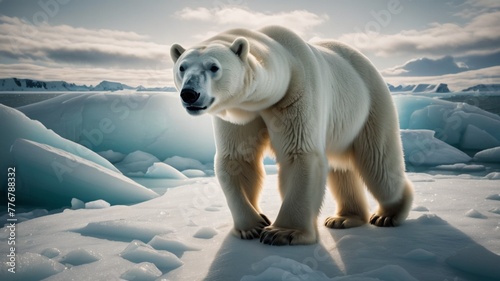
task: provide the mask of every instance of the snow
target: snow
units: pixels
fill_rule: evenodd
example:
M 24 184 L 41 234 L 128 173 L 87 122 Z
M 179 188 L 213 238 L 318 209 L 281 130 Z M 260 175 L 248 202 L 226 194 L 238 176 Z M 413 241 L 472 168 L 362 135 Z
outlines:
M 70 210 L 20 223 L 17 234 L 19 278 L 29 275 L 36 279 L 49 277 L 49 280 L 69 280 L 84 276 L 93 280 L 133 279 L 136 274 L 141 281 L 155 278 L 175 280 L 277 280 L 270 277 L 300 278 L 329 278 L 324 280 L 493 280 L 486 277 L 496 273 L 496 262 L 500 253 L 498 214 L 488 211 L 498 208 L 498 181 L 488 181 L 481 178 L 463 179 L 455 177 L 443 177 L 411 172 L 408 177 L 415 183 L 415 207 L 406 223 L 396 228 L 380 228 L 369 225 L 346 230 L 331 230 L 321 225 L 325 217 L 334 213 L 335 205 L 327 194 L 319 220 L 320 243 L 314 245 L 291 247 L 273 247 L 261 244 L 256 240 L 241 240 L 231 235 L 232 219 L 220 187 L 214 177 L 171 188 L 163 196 L 132 206 L 112 206 L 108 208 L 91 210 L 86 209 Z M 273 221 L 279 210 L 280 202 L 276 175 L 266 176 L 261 208 Z M 83 250 L 100 258 L 92 263 L 66 267 L 59 261 L 71 252 L 81 250 L 72 254 L 82 259 Z M 489 216 L 483 219 L 465 216 L 470 209 Z M 484 247 L 481 252 L 460 252 L 465 248 Z M 7 278 L 6 265 L 2 264 L 0 279 Z M 0 237 L 5 238 L 9 232 L 3 227 Z M 32 257 L 25 265 L 21 255 Z M 220 206 L 216 211 L 204 210 L 215 205 Z M 206 239 L 195 238 L 197 233 L 205 234 Z M 370 198 L 370 208 L 375 209 L 375 202 Z M 44 256 L 52 248 L 52 258 Z M 3 253 L 7 244 L 2 243 L 0 247 Z M 218 232 L 209 238 L 208 232 Z M 465 265 L 459 264 L 460 260 L 469 262 Z M 477 259 L 482 263 L 470 262 Z
M 123 219 L 118 220 L 94 222 L 89 223 L 83 228 L 74 230 L 74 231 L 86 236 L 101 237 L 107 237 L 116 240 L 131 241 L 135 239 L 145 242 L 149 241 L 157 235 L 170 233 L 173 231 L 167 227 L 157 226 L 153 227 L 146 223 L 135 222 L 127 221 Z
M 162 162 L 157 162 L 150 166 L 147 170 L 145 175 L 146 177 L 159 178 L 180 179 L 187 179 L 187 176 L 183 173 L 180 172 L 171 166 Z
M 453 267 L 458 269 L 472 274 L 477 276 L 481 276 L 497 280 L 500 278 L 500 267 L 498 266 L 500 263 L 500 256 L 494 254 L 489 251 L 483 247 L 478 245 L 474 245 L 476 246 L 467 247 L 459 251 L 454 255 L 447 258 L 446 262 Z
M 71 209 L 73 209 L 73 210 L 85 208 L 85 203 L 82 201 L 76 198 L 72 198 L 71 201 Z
M 154 264 L 158 268 L 168 272 L 170 270 L 174 269 L 183 265 L 183 262 L 179 259 L 173 254 L 167 251 L 159 251 L 155 249 L 151 246 L 144 243 L 142 241 L 134 240 L 125 249 L 120 255 L 121 257 L 134 263 L 149 262 Z
M 488 218 L 486 216 L 482 214 L 478 211 L 474 209 L 469 209 L 465 214 L 466 217 L 480 219 L 484 219 Z
M 200 170 L 194 169 L 187 169 L 182 171 L 182 174 L 189 178 L 202 177 L 204 177 L 208 175 L 204 172 Z
M 95 262 L 101 259 L 100 255 L 97 254 L 92 251 L 87 250 L 83 249 L 76 249 L 63 256 L 59 261 L 62 264 L 74 266 L 77 266 L 90 263 Z
M 107 202 L 101 199 L 97 200 L 85 203 L 84 207 L 87 209 L 101 209 L 110 207 L 110 204 Z M 73 208 L 71 209 L 76 209 L 74 208 Z
M 133 281 L 153 281 L 155 280 L 162 275 L 162 272 L 152 263 L 147 262 L 143 262 L 136 265 L 131 269 L 127 271 L 119 277 L 121 278 L 121 279 Z
M 60 255 L 60 250 L 56 248 L 47 248 L 41 252 L 41 255 L 45 256 L 51 259 L 56 257 Z
M 201 227 L 193 236 L 193 237 L 201 239 L 210 239 L 219 233 L 213 228 L 211 227 Z M 214 211 L 214 209 L 210 209 L 207 211 Z M 207 210 L 207 209 L 208 208 L 204 209 Z
M 180 171 L 191 169 L 205 170 L 203 169 L 207 168 L 199 161 L 195 159 L 186 158 L 186 157 L 173 156 L 166 159 L 163 162 L 175 168 Z
M 155 249 L 160 250 L 164 250 L 170 252 L 174 254 L 178 257 L 181 258 L 186 251 L 199 251 L 199 248 L 187 245 L 186 243 L 179 240 L 178 238 L 165 236 L 155 236 L 152 240 L 147 243 Z

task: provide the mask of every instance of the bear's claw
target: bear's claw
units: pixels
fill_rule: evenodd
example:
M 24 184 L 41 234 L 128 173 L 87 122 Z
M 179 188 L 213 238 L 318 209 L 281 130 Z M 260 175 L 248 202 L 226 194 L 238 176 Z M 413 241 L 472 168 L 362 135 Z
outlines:
M 271 224 L 270 220 L 263 214 L 260 214 L 261 218 L 265 221 L 259 221 L 256 227 L 246 230 L 242 230 L 234 229 L 236 235 L 240 237 L 241 239 L 248 240 L 254 239 L 260 237 L 263 230 L 263 229 Z
M 311 244 L 317 242 L 315 234 L 310 234 L 299 230 L 291 229 L 281 228 L 274 226 L 267 226 L 262 232 L 260 238 L 260 242 L 264 244 L 277 246 L 290 245 L 307 244 Z
M 375 214 L 371 216 L 370 221 L 371 224 L 381 227 L 393 227 L 395 226 L 393 217 L 385 216 L 380 216 Z
M 362 225 L 366 223 L 366 219 L 356 216 L 337 216 L 335 217 L 330 217 L 326 218 L 325 223 L 324 223 L 326 227 L 336 229 L 343 229 L 361 226 Z

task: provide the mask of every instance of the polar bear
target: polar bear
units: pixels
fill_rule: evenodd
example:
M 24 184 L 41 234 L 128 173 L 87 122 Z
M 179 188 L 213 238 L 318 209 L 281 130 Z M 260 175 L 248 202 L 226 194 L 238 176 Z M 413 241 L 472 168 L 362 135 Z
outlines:
M 330 189 L 337 203 L 336 214 L 326 219 L 325 225 L 330 228 L 347 228 L 359 226 L 369 222 L 377 226 L 397 226 L 407 218 L 412 202 L 412 184 L 406 177 L 397 114 L 384 80 L 367 58 L 357 51 L 341 43 L 330 40 L 308 44 L 292 31 L 282 27 L 271 26 L 258 30 L 234 29 L 219 34 L 187 50 L 177 44 L 171 46 L 170 53 L 174 63 L 174 80 L 184 107 L 191 116 L 208 113 L 214 116 L 214 129 L 216 141 L 215 172 L 223 190 L 234 221 L 233 233 L 243 239 L 259 238 L 262 243 L 276 245 L 310 244 L 318 241 L 317 219 L 321 207 L 327 180 Z M 273 224 L 259 209 L 259 198 L 264 176 L 263 155 L 267 148 L 271 149 L 279 166 L 279 189 L 283 203 Z M 378 209 L 369 217 L 364 185 L 379 203 Z

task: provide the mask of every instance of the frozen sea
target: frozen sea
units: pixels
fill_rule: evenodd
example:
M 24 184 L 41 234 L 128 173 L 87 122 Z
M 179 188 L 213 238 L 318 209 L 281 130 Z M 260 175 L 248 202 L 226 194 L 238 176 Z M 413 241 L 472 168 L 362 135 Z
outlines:
M 176 95 L 171 93 L 141 93 L 126 91 L 113 93 L 23 94 L 22 103 L 12 104 L 12 94 L 0 94 L 0 123 L 3 134 L 0 138 L 1 169 L 0 180 L 5 183 L 15 176 L 16 190 L 8 190 L 6 183 L 1 185 L 0 280 L 371 280 L 500 280 L 500 130 L 499 101 L 495 95 L 455 95 L 474 106 L 444 100 L 441 95 L 431 96 L 402 94 L 393 96 L 400 116 L 401 131 L 409 177 L 415 188 L 415 200 L 408 220 L 397 228 L 380 228 L 370 225 L 344 230 L 332 230 L 322 226 L 323 219 L 335 213 L 335 204 L 327 192 L 318 222 L 321 241 L 316 245 L 275 247 L 261 244 L 258 240 L 244 241 L 231 236 L 232 219 L 224 196 L 213 173 L 214 144 L 209 116 L 191 117 L 184 112 Z M 261 204 L 262 211 L 272 220 L 277 216 L 281 201 L 277 188 L 277 167 L 268 158 Z M 14 193 L 13 217 L 7 211 L 8 193 Z M 376 208 L 376 202 L 367 194 L 372 209 Z M 15 175 L 8 175 L 9 168 L 15 168 Z

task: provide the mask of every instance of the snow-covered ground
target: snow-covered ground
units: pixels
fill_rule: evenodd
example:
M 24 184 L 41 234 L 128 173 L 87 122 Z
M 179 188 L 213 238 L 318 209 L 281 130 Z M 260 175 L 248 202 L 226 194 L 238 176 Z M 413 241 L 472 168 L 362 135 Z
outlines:
M 415 185 L 415 204 L 407 222 L 398 228 L 380 228 L 369 225 L 347 230 L 331 230 L 320 225 L 320 243 L 308 246 L 277 247 L 260 244 L 258 240 L 244 241 L 229 235 L 232 221 L 225 199 L 214 177 L 187 180 L 183 185 L 171 188 L 161 197 L 132 206 L 116 206 L 100 209 L 67 209 L 60 213 L 41 217 L 18 224 L 16 229 L 17 265 L 15 276 L 7 271 L 9 264 L 3 263 L 0 280 L 36 280 L 48 277 L 48 280 L 152 280 L 244 280 L 496 280 L 500 277 L 500 192 L 498 181 L 456 176 L 432 176 L 425 174 L 409 174 Z M 277 175 L 269 175 L 266 180 L 261 207 L 270 218 L 276 217 L 280 202 L 276 186 Z M 328 195 L 319 221 L 332 214 L 336 208 Z M 6 240 L 10 231 L 3 227 L 1 250 L 4 259 L 7 252 Z
M 406 162 L 413 172 L 408 174 L 415 186 L 415 203 L 407 222 L 398 228 L 379 228 L 369 225 L 349 230 L 331 230 L 321 225 L 325 217 L 335 212 L 335 205 L 328 194 L 319 220 L 320 243 L 308 246 L 276 247 L 261 244 L 257 241 L 243 241 L 231 236 L 232 219 L 223 194 L 213 173 L 212 159 L 214 150 L 210 119 L 206 116 L 196 118 L 186 115 L 175 95 L 126 91 L 110 93 L 69 94 L 17 109 L 0 105 L 0 125 L 4 134 L 0 138 L 1 169 L 0 180 L 5 183 L 15 176 L 16 191 L 1 184 L 1 198 L 13 198 L 8 192 L 15 194 L 15 229 L 4 204 L 0 220 L 4 226 L 0 232 L 0 280 L 182 280 L 500 280 L 500 117 L 471 106 L 421 96 L 397 95 L 394 99 L 399 112 Z M 277 167 L 267 159 L 267 176 L 262 197 L 262 209 L 271 220 L 276 217 L 280 204 L 277 188 Z M 7 173 L 8 168 L 15 168 L 15 175 Z M 15 264 L 16 274 L 9 272 Z M 15 247 L 15 259 L 11 251 L 11 247 Z

